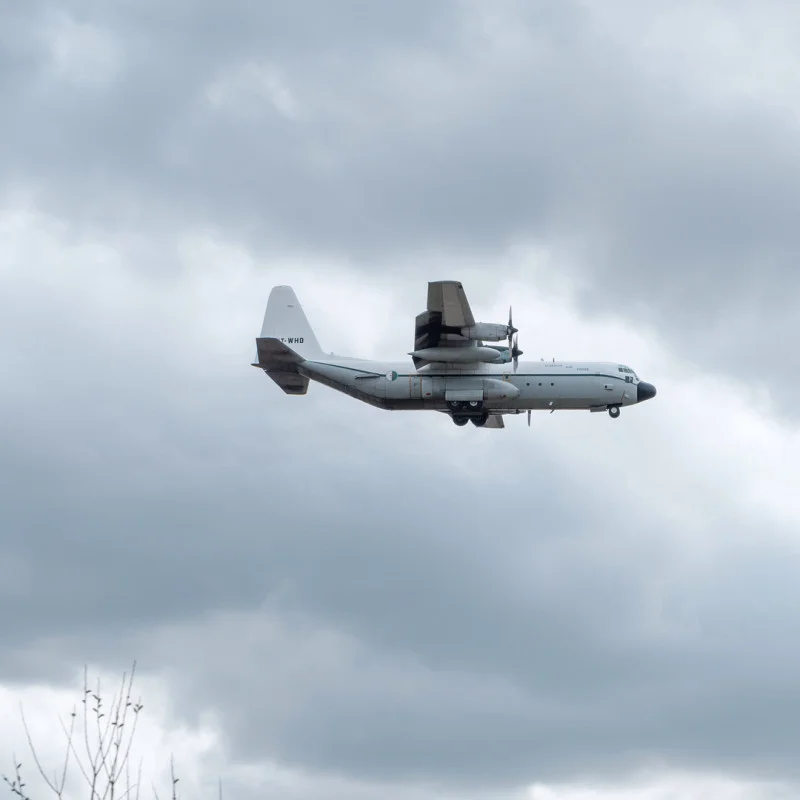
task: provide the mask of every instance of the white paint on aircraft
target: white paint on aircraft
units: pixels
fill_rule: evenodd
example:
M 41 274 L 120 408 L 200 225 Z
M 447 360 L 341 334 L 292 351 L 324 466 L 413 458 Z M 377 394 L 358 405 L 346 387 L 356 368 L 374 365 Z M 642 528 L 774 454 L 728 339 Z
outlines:
M 355 359 L 324 353 L 291 286 L 276 286 L 270 293 L 260 336 L 256 339 L 257 359 L 253 365 L 261 369 L 288 394 L 306 394 L 310 381 L 317 382 L 375 406 L 390 410 L 432 410 L 448 413 L 457 425 L 472 423 L 478 427 L 503 428 L 502 416 L 527 412 L 529 425 L 531 410 L 570 410 L 607 411 L 612 418 L 618 418 L 621 407 L 637 404 L 656 396 L 656 387 L 643 381 L 630 366 L 613 362 L 589 362 L 521 361 L 516 333 L 510 308 L 508 324 L 476 322 L 460 281 L 429 282 L 427 309 L 416 317 L 411 363 Z M 502 341 L 506 337 L 508 346 L 486 346 L 482 340 Z

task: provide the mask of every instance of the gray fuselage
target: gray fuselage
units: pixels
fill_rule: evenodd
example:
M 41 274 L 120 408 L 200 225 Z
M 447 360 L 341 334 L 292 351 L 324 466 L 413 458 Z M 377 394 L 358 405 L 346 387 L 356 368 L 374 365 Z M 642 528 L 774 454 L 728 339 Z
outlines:
M 535 410 L 573 409 L 598 411 L 637 403 L 652 396 L 650 385 L 640 381 L 634 371 L 624 365 L 610 362 L 570 362 L 520 361 L 516 373 L 510 364 L 472 364 L 461 368 L 455 365 L 431 364 L 416 371 L 407 364 L 332 357 L 306 359 L 297 369 L 307 377 L 377 407 L 393 410 L 448 410 L 448 401 L 454 398 L 479 400 L 487 411 L 513 413 L 528 409 Z M 503 385 L 507 388 L 509 396 L 504 396 Z

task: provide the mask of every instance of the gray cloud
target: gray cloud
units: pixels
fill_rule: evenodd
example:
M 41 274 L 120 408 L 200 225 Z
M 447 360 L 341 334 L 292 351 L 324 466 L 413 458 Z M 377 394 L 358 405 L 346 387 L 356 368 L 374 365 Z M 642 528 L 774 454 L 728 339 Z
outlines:
M 171 677 L 180 712 L 191 718 L 207 704 L 217 710 L 236 759 L 260 759 L 265 753 L 303 771 L 342 774 L 363 780 L 506 788 L 534 779 L 610 778 L 654 756 L 682 765 L 793 778 L 797 732 L 791 708 L 799 652 L 783 633 L 797 626 L 795 572 L 773 525 L 736 521 L 736 511 L 716 511 L 704 536 L 726 528 L 728 543 L 709 566 L 694 567 L 656 506 L 628 502 L 624 489 L 590 484 L 591 471 L 549 446 L 509 453 L 510 440 L 456 440 L 449 452 L 437 443 L 438 419 L 425 424 L 372 413 L 333 393 L 317 390 L 299 403 L 281 395 L 248 364 L 247 342 L 239 358 L 215 356 L 181 367 L 192 334 L 155 315 L 144 330 L 129 325 L 137 309 L 128 309 L 106 343 L 98 333 L 96 312 L 53 298 L 36 315 L 4 316 L 18 337 L 17 377 L 27 391 L 6 400 L 3 416 L 4 551 L 24 580 L 3 584 L 4 674 L 18 681 L 34 673 L 63 678 L 64 665 L 86 660 L 123 667 L 133 651 L 146 667 Z M 55 343 L 35 338 L 45 319 L 62 333 Z M 443 502 L 466 491 L 483 502 Z M 20 307 L 32 307 L 34 298 L 17 290 Z M 499 466 L 505 450 L 513 480 Z M 46 357 L 50 366 L 46 373 L 32 368 Z M 744 549 L 760 538 L 757 556 Z M 486 471 L 468 463 L 485 457 Z M 59 387 L 56 404 L 46 387 Z
M 179 668 L 176 689 L 188 708 L 196 707 L 199 696 L 213 699 L 242 755 L 255 758 L 266 749 L 301 769 L 322 769 L 386 781 L 421 780 L 467 789 L 511 788 L 527 781 L 608 780 L 655 758 L 675 766 L 771 778 L 793 777 L 798 726 L 791 710 L 798 651 L 794 645 L 782 646 L 778 630 L 756 630 L 760 603 L 744 601 L 736 608 L 716 608 L 730 597 L 727 575 L 737 575 L 737 585 L 756 592 L 764 570 L 788 597 L 761 605 L 784 631 L 797 621 L 780 610 L 797 606 L 793 582 L 782 579 L 779 550 L 752 569 L 740 552 L 722 561 L 722 579 L 707 570 L 665 592 L 666 617 L 674 622 L 672 606 L 689 604 L 705 624 L 702 635 L 656 636 L 616 605 L 621 591 L 601 593 L 595 585 L 580 584 L 571 561 L 559 561 L 568 600 L 551 591 L 494 588 L 490 599 L 466 586 L 448 592 L 458 597 L 458 613 L 438 616 L 443 599 L 418 580 L 390 610 L 376 601 L 386 594 L 383 583 L 362 594 L 362 610 L 321 628 L 319 620 L 338 614 L 323 602 L 314 613 L 280 615 L 291 624 L 291 634 L 275 623 L 274 612 L 218 618 L 188 629 L 169 628 L 158 635 L 157 657 Z M 358 594 L 362 581 L 333 563 L 321 581 Z M 646 603 L 644 576 L 627 598 L 637 611 Z M 436 563 L 443 583 L 462 573 L 459 563 Z M 190 666 L 211 640 L 216 645 L 199 670 Z M 367 557 L 361 563 L 362 571 L 374 575 L 377 565 Z M 355 621 L 356 640 L 338 633 Z M 614 582 L 601 566 L 601 579 Z
M 668 500 L 639 502 L 623 486 L 647 463 L 654 481 L 677 466 L 632 428 L 586 435 L 586 449 L 619 458 L 606 473 L 540 439 L 441 440 L 441 420 L 398 420 L 321 390 L 297 404 L 250 367 L 251 336 L 234 352 L 209 352 L 185 324 L 195 311 L 181 293 L 193 274 L 179 259 L 179 239 L 192 231 L 218 230 L 266 262 L 284 255 L 368 270 L 405 305 L 411 275 L 422 293 L 429 265 L 481 258 L 503 266 L 509 247 L 531 241 L 552 252 L 564 273 L 583 280 L 582 311 L 646 321 L 692 363 L 729 371 L 770 343 L 764 367 L 785 362 L 793 321 L 796 181 L 793 129 L 780 111 L 751 97 L 724 105 L 672 72 L 665 78 L 643 50 L 625 48 L 644 24 L 615 5 L 612 37 L 577 4 L 364 3 L 214 4 L 137 2 L 98 11 L 82 4 L 25 3 L 0 11 L 0 79 L 9 112 L 0 133 L 0 169 L 8 214 L 23 191 L 67 226 L 58 249 L 20 248 L 0 292 L 0 353 L 5 369 L 0 436 L 2 674 L 6 680 L 62 679 L 83 659 L 124 666 L 133 648 L 153 671 L 168 675 L 186 716 L 206 702 L 220 712 L 235 759 L 274 757 L 309 773 L 330 772 L 365 780 L 488 788 L 597 775 L 613 778 L 648 761 L 796 780 L 796 644 L 797 573 L 776 522 L 710 506 L 701 486 L 689 500 L 702 538 L 723 540 L 710 564 L 696 566 L 672 520 Z M 104 267 L 127 280 L 72 281 L 70 270 L 98 256 L 85 242 L 104 248 Z M 28 266 L 60 276 L 40 281 L 21 278 Z M 699 443 L 682 441 L 688 471 Z
M 29 11 L 6 11 L 15 42 L 8 55 L 10 121 L 0 134 L 5 180 L 34 187 L 41 204 L 85 227 L 129 238 L 132 230 L 146 230 L 153 243 L 177 227 L 220 226 L 264 252 L 334 252 L 362 268 L 407 262 L 433 250 L 490 255 L 502 266 L 506 247 L 533 239 L 558 254 L 559 268 L 584 280 L 586 313 L 611 306 L 618 313 L 645 320 L 710 369 L 736 370 L 741 357 L 764 359 L 773 370 L 785 361 L 795 314 L 793 254 L 798 249 L 794 210 L 800 202 L 792 117 L 779 105 L 752 92 L 732 99 L 712 82 L 687 80 L 697 30 L 715 21 L 713 5 L 682 40 L 663 15 L 666 45 L 661 51 L 633 45 L 660 25 L 620 3 L 593 15 L 576 3 L 497 3 L 490 12 L 476 3 L 405 3 L 401 10 L 351 2 L 280 4 L 125 4 L 91 14 L 84 5 L 31 5 Z M 103 73 L 102 43 L 114 56 L 107 83 L 89 85 L 54 67 L 53 30 L 74 38 L 88 24 Z M 762 38 L 779 35 L 787 8 L 777 2 L 763 8 Z M 792 413 L 791 387 L 769 386 L 781 411 Z M 676 54 L 671 71 L 662 68 L 672 46 Z

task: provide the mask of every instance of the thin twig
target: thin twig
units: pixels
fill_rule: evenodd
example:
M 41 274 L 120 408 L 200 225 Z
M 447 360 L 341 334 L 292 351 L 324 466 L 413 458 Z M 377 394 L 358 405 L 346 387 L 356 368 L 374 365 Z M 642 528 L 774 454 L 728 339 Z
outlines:
M 112 770 L 114 774 L 126 764 L 128 760 L 138 717 L 138 712 L 141 708 L 141 703 L 137 703 L 133 712 L 136 716 L 127 747 L 122 755 L 122 761 L 119 762 L 121 748 L 124 741 L 124 726 L 127 719 L 128 708 L 132 707 L 131 694 L 136 666 L 136 661 L 134 660 L 130 676 L 127 682 L 127 691 L 126 687 L 126 677 L 123 673 L 123 679 L 120 694 L 119 704 L 115 712 L 116 719 L 118 723 L 116 732 L 118 735 L 115 739 L 116 746 Z M 122 714 L 120 722 L 120 707 L 122 707 Z
M 170 759 L 170 771 L 172 783 L 172 800 L 177 800 L 177 796 L 176 787 L 179 779 L 175 777 L 174 768 L 174 758 L 171 754 Z
M 84 778 L 87 782 L 88 785 L 91 781 L 76 749 L 75 750 L 74 738 L 70 738 L 62 720 L 60 720 L 62 727 L 62 729 L 68 738 L 68 749 L 72 752 Z
M 15 778 L 12 780 L 5 775 L 2 776 L 4 781 L 9 787 L 12 793 L 22 800 L 30 800 L 29 796 L 21 790 L 27 785 L 23 782 L 20 771 L 22 764 L 16 760 L 16 754 L 13 754 L 14 772 Z
M 29 747 L 35 763 L 40 774 L 49 787 L 56 795 L 60 797 L 58 790 L 50 780 L 40 762 L 34 745 L 30 733 L 25 716 L 23 707 L 20 701 L 20 712 Z
M 60 715 L 59 717 L 59 721 L 67 737 L 67 746 L 64 759 L 64 763 L 62 771 L 61 780 L 59 784 L 59 797 L 63 794 L 65 786 L 71 748 L 70 746 L 72 741 L 74 730 L 74 725 L 76 713 L 74 707 L 71 716 L 70 726 L 68 733 Z

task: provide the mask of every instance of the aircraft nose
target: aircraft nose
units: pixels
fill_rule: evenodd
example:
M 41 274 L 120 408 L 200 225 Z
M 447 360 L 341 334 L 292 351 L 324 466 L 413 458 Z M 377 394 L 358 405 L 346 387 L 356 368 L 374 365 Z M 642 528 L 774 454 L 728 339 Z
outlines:
M 642 402 L 653 398 L 657 393 L 654 385 L 646 382 L 640 381 L 637 387 L 637 402 Z

